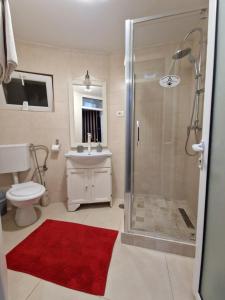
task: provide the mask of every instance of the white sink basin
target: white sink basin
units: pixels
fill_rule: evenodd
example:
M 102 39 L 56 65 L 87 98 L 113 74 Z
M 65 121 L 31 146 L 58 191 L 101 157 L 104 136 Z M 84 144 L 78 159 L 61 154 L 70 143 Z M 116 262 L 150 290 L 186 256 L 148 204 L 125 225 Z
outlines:
M 70 151 L 66 153 L 65 152 L 65 157 L 68 158 L 94 158 L 111 157 L 112 155 L 112 153 L 108 150 L 104 150 L 101 152 L 97 152 L 96 150 L 92 150 L 91 153 L 87 153 L 89 152 L 86 150 L 84 152 L 80 153 L 76 151 Z

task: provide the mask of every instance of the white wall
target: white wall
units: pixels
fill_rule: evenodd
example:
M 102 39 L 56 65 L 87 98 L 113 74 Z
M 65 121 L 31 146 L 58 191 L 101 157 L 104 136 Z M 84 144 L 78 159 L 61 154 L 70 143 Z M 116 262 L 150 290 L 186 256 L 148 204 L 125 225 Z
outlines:
M 37 144 L 43 144 L 49 147 L 54 143 L 55 139 L 59 139 L 62 148 L 58 156 L 51 155 L 48 162 L 47 183 L 51 202 L 66 201 L 66 187 L 65 164 L 64 153 L 70 149 L 69 124 L 68 85 L 71 80 L 83 76 L 88 69 L 90 74 L 99 79 L 109 81 L 109 59 L 108 55 L 100 53 L 93 53 L 82 51 L 74 51 L 65 49 L 21 43 L 16 43 L 19 63 L 18 70 L 22 70 L 49 74 L 53 74 L 54 78 L 54 104 L 55 108 L 54 112 L 32 112 L 0 110 L 0 129 L 1 127 L 0 140 L 0 144 L 15 143 L 22 143 L 27 142 Z M 0 186 L 6 186 L 12 183 L 10 175 L 0 175 Z

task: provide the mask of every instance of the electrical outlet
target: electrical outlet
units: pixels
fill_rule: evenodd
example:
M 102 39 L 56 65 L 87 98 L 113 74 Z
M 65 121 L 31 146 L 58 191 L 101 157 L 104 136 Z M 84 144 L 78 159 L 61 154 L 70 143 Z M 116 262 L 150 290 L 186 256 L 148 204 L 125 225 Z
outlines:
M 116 114 L 117 117 L 124 117 L 124 111 L 117 111 Z

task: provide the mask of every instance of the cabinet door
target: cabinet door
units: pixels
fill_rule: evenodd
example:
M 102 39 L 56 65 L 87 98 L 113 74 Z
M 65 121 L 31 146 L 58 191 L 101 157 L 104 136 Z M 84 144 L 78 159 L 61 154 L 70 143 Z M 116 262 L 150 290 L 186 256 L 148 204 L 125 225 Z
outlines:
M 68 183 L 68 194 L 69 202 L 78 203 L 84 203 L 89 201 L 91 195 L 90 194 L 90 186 L 88 183 L 88 170 L 84 169 L 72 169 L 68 170 L 68 179 L 67 177 Z
M 112 187 L 111 169 L 109 168 L 98 168 L 92 170 L 92 201 L 95 202 L 104 202 L 111 201 Z

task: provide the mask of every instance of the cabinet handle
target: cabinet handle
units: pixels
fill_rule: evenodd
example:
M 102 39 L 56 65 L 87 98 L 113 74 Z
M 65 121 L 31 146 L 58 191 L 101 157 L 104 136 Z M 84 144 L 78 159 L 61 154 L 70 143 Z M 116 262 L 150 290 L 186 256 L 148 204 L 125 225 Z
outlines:
M 88 190 L 88 186 L 85 186 L 85 190 L 87 191 Z
M 95 185 L 92 185 L 92 187 L 95 187 Z

